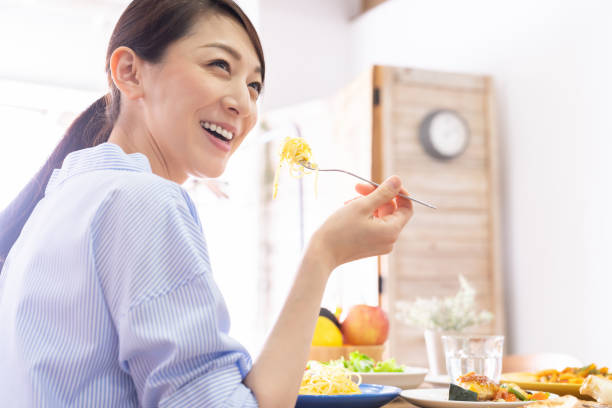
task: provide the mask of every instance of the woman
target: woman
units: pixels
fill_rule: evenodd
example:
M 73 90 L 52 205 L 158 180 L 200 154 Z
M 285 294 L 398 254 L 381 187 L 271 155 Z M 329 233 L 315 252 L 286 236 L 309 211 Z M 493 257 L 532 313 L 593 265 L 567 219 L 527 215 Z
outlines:
M 311 237 L 283 310 L 255 364 L 243 347 L 228 335 L 229 321 L 225 305 L 211 275 L 206 246 L 197 213 L 187 193 L 179 186 L 190 176 L 216 178 L 257 120 L 256 102 L 264 80 L 265 68 L 263 54 L 256 32 L 244 13 L 230 0 L 134 0 L 120 18 L 110 40 L 106 63 L 110 91 L 76 119 L 42 170 L 1 216 L 3 268 L 0 277 L 0 395 L 2 406 L 207 406 L 240 406 L 289 407 L 295 403 L 326 281 L 334 268 L 348 261 L 389 252 L 413 211 L 409 202 L 396 195 L 403 190 L 398 177 L 391 177 L 376 190 L 361 184 L 356 189 L 362 195 L 334 213 Z

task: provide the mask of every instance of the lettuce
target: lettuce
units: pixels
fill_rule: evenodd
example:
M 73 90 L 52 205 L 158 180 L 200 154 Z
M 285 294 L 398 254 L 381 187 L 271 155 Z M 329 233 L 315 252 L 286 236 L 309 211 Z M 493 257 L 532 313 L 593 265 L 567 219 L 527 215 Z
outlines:
M 404 366 L 397 364 L 394 358 L 392 358 L 382 361 L 376 362 L 371 358 L 366 355 L 361 353 L 358 351 L 354 351 L 350 353 L 348 361 L 342 357 L 339 359 L 330 361 L 327 365 L 338 367 L 336 366 L 343 367 L 351 371 L 356 372 L 368 373 L 369 372 L 404 372 Z

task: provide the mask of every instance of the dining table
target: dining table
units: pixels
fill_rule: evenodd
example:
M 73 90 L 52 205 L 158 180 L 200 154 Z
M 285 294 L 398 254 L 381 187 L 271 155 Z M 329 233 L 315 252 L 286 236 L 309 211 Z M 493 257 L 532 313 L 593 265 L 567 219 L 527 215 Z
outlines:
M 399 396 L 389 403 L 384 405 L 383 408 L 420 408 L 410 403 L 402 397 L 400 396 Z
M 409 402 L 401 396 L 398 396 L 392 401 L 384 405 L 383 404 L 383 408 L 421 408 Z M 433 388 L 440 387 L 440 385 L 436 385 L 426 382 L 421 383 L 417 388 Z

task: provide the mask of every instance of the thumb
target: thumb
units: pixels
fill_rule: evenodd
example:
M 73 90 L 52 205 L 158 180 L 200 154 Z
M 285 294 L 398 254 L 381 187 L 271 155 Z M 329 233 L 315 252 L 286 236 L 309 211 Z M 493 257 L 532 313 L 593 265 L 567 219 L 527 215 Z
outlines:
M 401 187 L 401 179 L 397 176 L 391 176 L 384 181 L 379 187 L 367 196 L 363 198 L 368 208 L 368 211 L 372 211 L 389 202 L 396 196 L 399 194 Z

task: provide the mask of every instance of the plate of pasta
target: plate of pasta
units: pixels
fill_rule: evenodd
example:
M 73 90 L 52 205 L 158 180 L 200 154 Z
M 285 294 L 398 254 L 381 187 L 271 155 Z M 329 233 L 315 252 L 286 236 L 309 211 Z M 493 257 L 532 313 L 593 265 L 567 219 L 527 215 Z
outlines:
M 296 408 L 348 407 L 355 408 L 377 408 L 391 401 L 400 394 L 401 389 L 397 387 L 375 384 L 363 384 L 359 373 L 351 372 L 344 368 L 325 365 L 314 361 L 309 361 L 302 380 L 297 401 Z

